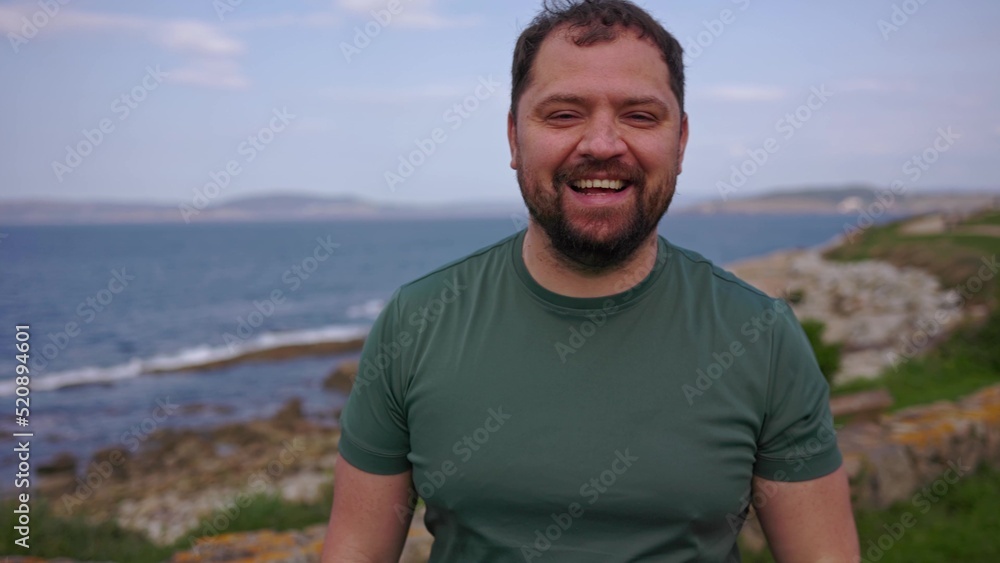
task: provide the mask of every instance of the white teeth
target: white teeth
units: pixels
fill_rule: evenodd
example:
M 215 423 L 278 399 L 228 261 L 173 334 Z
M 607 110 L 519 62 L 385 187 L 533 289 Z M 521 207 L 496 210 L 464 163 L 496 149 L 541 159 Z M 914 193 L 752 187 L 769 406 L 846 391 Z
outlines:
M 622 190 L 625 184 L 623 180 L 614 180 L 602 179 L 592 180 L 589 179 L 585 180 L 577 180 L 572 182 L 572 185 L 577 188 L 593 188 L 610 189 L 616 191 Z

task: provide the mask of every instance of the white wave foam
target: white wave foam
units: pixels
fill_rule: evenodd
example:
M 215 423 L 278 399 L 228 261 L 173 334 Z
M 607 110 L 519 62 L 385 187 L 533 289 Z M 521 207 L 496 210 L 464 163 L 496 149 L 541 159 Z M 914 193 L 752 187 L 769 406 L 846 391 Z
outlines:
M 144 360 L 135 358 L 126 363 L 107 367 L 88 367 L 32 377 L 30 386 L 33 391 L 50 391 L 74 386 L 108 384 L 138 377 L 143 374 L 173 372 L 194 368 L 219 361 L 239 358 L 248 354 L 292 345 L 345 342 L 367 335 L 368 327 L 349 325 L 331 325 L 325 327 L 277 333 L 264 333 L 239 345 L 218 347 L 200 346 L 181 350 L 173 354 L 156 356 Z M 13 379 L 0 382 L 0 396 L 13 396 L 16 388 Z
M 374 320 L 385 306 L 385 301 L 380 299 L 373 299 L 358 305 L 353 305 L 348 308 L 346 312 L 347 317 L 353 319 L 358 319 L 362 318 Z

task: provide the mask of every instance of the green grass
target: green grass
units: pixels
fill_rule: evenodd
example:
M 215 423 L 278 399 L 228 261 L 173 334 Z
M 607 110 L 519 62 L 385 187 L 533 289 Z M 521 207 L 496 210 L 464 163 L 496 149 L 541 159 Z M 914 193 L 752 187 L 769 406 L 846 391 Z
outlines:
M 157 546 L 139 533 L 125 530 L 110 522 L 97 525 L 87 524 L 81 516 L 69 520 L 55 517 L 46 502 L 36 502 L 31 505 L 31 522 L 30 549 L 26 550 L 13 543 L 19 536 L 11 526 L 0 526 L 0 543 L 3 547 L 2 553 L 13 555 L 28 555 L 47 558 L 66 557 L 82 560 L 146 563 L 167 560 L 174 552 L 190 550 L 198 537 L 268 529 L 280 531 L 299 529 L 328 521 L 331 509 L 332 490 L 323 490 L 322 497 L 324 501 L 312 503 L 291 503 L 270 495 L 246 497 L 242 504 L 238 503 L 227 512 L 223 510 L 203 519 L 198 525 L 170 546 Z M 0 510 L 4 514 L 12 514 L 16 504 L 9 500 L 0 502 Z
M 985 305 L 992 311 L 985 321 L 976 326 L 966 325 L 931 352 L 911 358 L 901 357 L 899 362 L 875 380 L 855 382 L 833 388 L 835 394 L 882 388 L 888 389 L 895 399 L 895 409 L 942 400 L 953 400 L 1000 381 L 1000 307 L 996 306 L 1000 298 L 1000 275 L 984 281 L 978 275 L 985 262 L 1000 253 L 1000 237 L 946 233 L 914 236 L 900 234 L 901 222 L 868 229 L 853 242 L 829 251 L 827 257 L 834 260 L 852 261 L 872 258 L 885 260 L 898 266 L 912 266 L 924 269 L 935 275 L 945 288 L 959 288 L 967 300 L 964 306 Z M 1000 222 L 1000 212 L 990 212 L 976 216 L 970 223 L 983 222 L 987 223 Z M 982 288 L 974 292 L 978 285 L 968 283 L 975 278 L 983 281 Z
M 875 227 L 868 230 L 853 243 L 845 244 L 826 253 L 828 259 L 844 261 L 857 261 L 871 259 L 880 259 L 901 267 L 916 267 L 927 271 L 936 276 L 945 288 L 966 288 L 970 280 L 977 277 L 986 260 L 1000 253 L 1000 238 L 977 235 L 951 234 L 910 236 L 899 233 L 900 224 L 893 224 L 882 227 Z M 969 293 L 969 304 L 995 304 L 998 284 L 997 277 L 984 281 L 982 289 Z
M 966 224 L 973 225 L 1000 225 L 1000 211 L 992 211 L 990 212 L 984 213 L 970 219 Z
M 322 498 L 329 499 L 322 502 L 308 503 L 291 503 L 272 495 L 261 495 L 250 498 L 246 507 L 238 507 L 241 511 L 232 519 L 225 511 L 219 511 L 203 519 L 193 531 L 199 534 L 207 530 L 219 533 L 235 533 L 268 529 L 279 531 L 300 529 L 329 520 L 332 507 L 332 491 L 328 495 L 325 491 Z M 212 522 L 225 523 L 217 528 Z
M 1000 560 L 1000 505 L 1000 471 L 984 467 L 978 472 L 953 485 L 935 502 L 936 495 L 921 496 L 916 503 L 909 501 L 900 503 L 887 510 L 862 510 L 855 513 L 862 552 L 863 561 L 919 563 L 935 563 L 947 561 L 960 561 L 970 563 L 994 563 Z M 747 563 L 774 563 L 770 553 L 766 551 L 758 554 L 743 552 L 743 561 Z M 902 522 L 913 524 L 899 535 Z M 879 539 L 889 548 L 880 554 Z M 895 531 L 899 538 L 895 539 L 889 531 Z
M 30 524 L 29 549 L 25 550 L 13 542 L 21 536 L 9 525 L 0 526 L 0 543 L 5 554 L 14 555 L 28 555 L 47 558 L 66 557 L 83 560 L 148 563 L 167 559 L 175 550 L 171 547 L 158 547 L 138 533 L 124 530 L 112 522 L 91 526 L 80 515 L 68 521 L 55 517 L 47 503 L 35 501 L 30 506 Z M 17 503 L 8 500 L 0 503 L 0 510 L 5 516 L 12 515 Z
M 890 368 L 878 380 L 860 381 L 835 387 L 833 391 L 834 395 L 886 387 L 895 400 L 893 410 L 940 400 L 955 400 L 988 385 L 1000 383 L 1000 312 L 994 312 L 983 326 L 964 328 L 944 343 L 924 356 L 902 361 L 894 369 Z
M 904 358 L 875 381 L 862 381 L 835 387 L 834 394 L 882 388 L 888 389 L 895 399 L 894 410 L 941 400 L 954 400 L 1000 381 L 1000 286 L 997 277 L 984 281 L 982 289 L 975 292 L 968 282 L 977 276 L 984 262 L 1000 253 L 1000 238 L 958 233 L 912 236 L 899 233 L 900 223 L 869 229 L 855 241 L 826 253 L 833 260 L 853 261 L 871 258 L 885 260 L 898 266 L 913 266 L 925 269 L 937 277 L 944 287 L 965 289 L 966 305 L 986 305 L 991 313 L 983 322 L 964 326 L 931 351 L 913 358 Z M 885 511 L 857 511 L 856 516 L 864 560 L 919 562 L 954 561 L 985 562 L 1000 561 L 1000 503 L 1000 470 L 985 469 L 958 484 L 925 514 L 910 503 L 903 503 Z M 908 511 L 916 518 L 917 523 L 881 555 L 877 543 L 887 531 L 885 526 L 894 527 Z M 991 212 L 977 217 L 963 225 L 1000 225 L 1000 212 Z M 744 560 L 752 563 L 773 561 L 769 554 L 747 554 Z M 881 540 L 888 545 L 890 537 Z

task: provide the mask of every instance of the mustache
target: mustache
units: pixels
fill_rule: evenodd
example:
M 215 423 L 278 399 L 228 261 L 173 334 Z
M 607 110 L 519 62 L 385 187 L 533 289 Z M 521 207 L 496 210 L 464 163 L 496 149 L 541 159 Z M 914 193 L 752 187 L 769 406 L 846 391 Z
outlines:
M 646 175 L 640 167 L 627 165 L 619 161 L 608 161 L 599 163 L 593 162 L 585 163 L 557 170 L 553 176 L 553 181 L 557 186 L 578 179 L 591 178 L 599 174 L 611 176 L 623 180 L 632 185 L 640 188 L 645 185 Z

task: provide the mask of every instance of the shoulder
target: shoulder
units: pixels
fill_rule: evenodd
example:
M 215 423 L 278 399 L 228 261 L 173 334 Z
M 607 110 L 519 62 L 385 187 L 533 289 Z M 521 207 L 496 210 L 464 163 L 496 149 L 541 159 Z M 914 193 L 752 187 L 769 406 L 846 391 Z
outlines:
M 415 304 L 424 303 L 436 299 L 444 298 L 449 302 L 462 296 L 464 291 L 478 281 L 498 278 L 501 271 L 510 265 L 512 245 L 519 239 L 519 232 L 498 241 L 443 265 L 401 286 L 396 293 L 396 299 L 403 304 Z
M 723 301 L 732 305 L 743 305 L 751 308 L 770 307 L 780 300 L 772 297 L 706 258 L 697 252 L 665 241 L 668 249 L 668 254 L 674 266 L 673 270 L 674 282 L 686 284 L 690 290 L 695 291 L 704 298 Z

